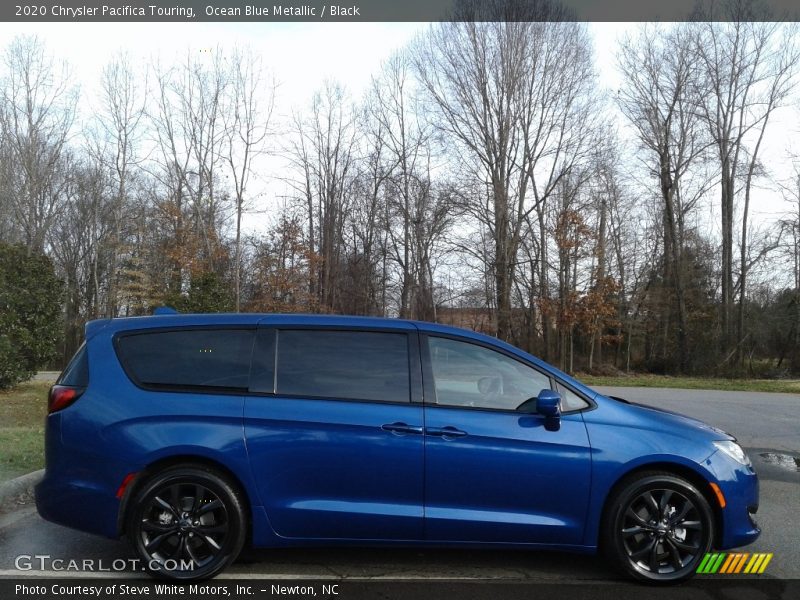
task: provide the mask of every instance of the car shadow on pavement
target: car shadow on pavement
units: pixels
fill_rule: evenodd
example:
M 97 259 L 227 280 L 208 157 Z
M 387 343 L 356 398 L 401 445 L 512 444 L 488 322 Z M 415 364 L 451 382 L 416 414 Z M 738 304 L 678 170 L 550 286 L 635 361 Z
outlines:
M 614 580 L 619 578 L 599 556 L 525 550 L 486 549 L 414 548 L 366 548 L 360 547 L 340 548 L 307 548 L 247 549 L 229 571 L 268 577 L 272 575 L 308 577 L 404 579 L 497 579 L 520 580 Z

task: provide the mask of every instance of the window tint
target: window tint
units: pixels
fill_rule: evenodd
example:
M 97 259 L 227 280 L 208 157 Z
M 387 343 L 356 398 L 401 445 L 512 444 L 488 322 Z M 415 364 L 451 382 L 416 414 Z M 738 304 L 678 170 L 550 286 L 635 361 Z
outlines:
M 198 387 L 240 389 L 247 389 L 250 361 L 254 334 L 254 330 L 206 330 L 196 329 L 133 334 L 120 337 L 118 341 L 118 349 L 121 361 L 139 383 L 147 385 L 185 387 Z
M 567 388 L 560 384 L 556 387 L 561 395 L 561 406 L 562 412 L 565 412 L 584 409 L 588 407 L 589 403 L 581 397 Z
M 254 392 L 267 393 L 274 393 L 275 353 L 276 331 L 273 329 L 259 329 L 256 337 L 250 374 L 250 390 Z
M 395 402 L 410 402 L 408 339 L 406 334 L 366 332 L 305 330 L 279 330 L 278 334 L 277 394 L 318 397 Z
M 538 395 L 542 389 L 551 389 L 549 376 L 503 354 L 478 345 L 444 338 L 429 337 L 429 347 L 435 387 L 437 404 L 511 410 L 515 409 L 525 401 Z
M 88 354 L 84 343 L 80 347 L 57 381 L 57 384 L 62 385 L 76 387 L 84 387 L 88 386 L 89 373 L 88 370 Z

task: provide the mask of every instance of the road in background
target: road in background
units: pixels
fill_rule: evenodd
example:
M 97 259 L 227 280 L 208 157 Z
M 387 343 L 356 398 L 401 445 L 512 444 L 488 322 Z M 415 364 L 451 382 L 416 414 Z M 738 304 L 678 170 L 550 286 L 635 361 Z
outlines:
M 635 402 L 684 414 L 699 419 L 723 429 L 736 437 L 742 446 L 749 448 L 770 448 L 796 454 L 800 453 L 800 395 L 759 392 L 696 390 L 635 387 L 606 387 L 596 386 L 596 390 L 602 393 L 619 397 Z
M 34 376 L 32 380 L 38 382 L 55 382 L 61 372 L 55 371 L 39 371 Z

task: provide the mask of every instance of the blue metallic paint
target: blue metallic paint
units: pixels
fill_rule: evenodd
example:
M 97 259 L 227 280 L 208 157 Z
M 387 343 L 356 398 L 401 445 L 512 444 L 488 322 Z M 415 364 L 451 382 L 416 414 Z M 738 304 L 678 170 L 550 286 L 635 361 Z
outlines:
M 276 533 L 282 537 L 299 538 L 340 538 L 413 540 L 422 538 L 423 511 L 423 436 L 416 434 L 395 434 L 381 430 L 381 425 L 400 422 L 422 425 L 422 405 L 373 404 L 327 400 L 250 397 L 245 405 L 245 431 L 248 451 L 260 502 L 264 506 Z
M 581 413 L 563 416 L 559 431 L 545 431 L 544 417 L 506 412 L 429 406 L 426 410 L 426 427 L 455 426 L 469 435 L 455 440 L 427 437 L 425 449 L 425 539 L 447 541 L 476 541 L 581 544 L 591 481 L 591 458 L 586 430 Z
M 174 315 L 94 321 L 85 327 L 90 368 L 90 387 L 75 404 L 46 418 L 46 475 L 37 488 L 37 505 L 42 517 L 68 526 L 111 537 L 120 536 L 118 487 L 127 474 L 144 472 L 154 462 L 172 457 L 196 457 L 223 466 L 239 481 L 251 508 L 253 543 L 257 546 L 342 543 L 468 545 L 479 544 L 557 548 L 585 552 L 596 549 L 604 502 L 616 482 L 633 470 L 655 464 L 687 469 L 701 479 L 719 485 L 728 503 L 721 513 L 720 549 L 751 543 L 760 532 L 747 513 L 759 500 L 756 474 L 715 449 L 710 442 L 731 437 L 693 419 L 609 399 L 527 353 L 495 339 L 464 330 L 427 323 L 360 317 L 247 315 Z M 591 408 L 562 416 L 560 431 L 545 431 L 541 416 L 424 405 L 354 402 L 314 398 L 284 398 L 268 395 L 185 393 L 141 390 L 127 378 L 112 347 L 115 333 L 133 329 L 220 326 L 303 326 L 394 329 L 416 337 L 417 332 L 454 336 L 492 346 L 536 367 L 590 400 Z M 380 425 L 400 422 L 429 429 L 456 426 L 470 435 L 460 438 L 383 431 Z

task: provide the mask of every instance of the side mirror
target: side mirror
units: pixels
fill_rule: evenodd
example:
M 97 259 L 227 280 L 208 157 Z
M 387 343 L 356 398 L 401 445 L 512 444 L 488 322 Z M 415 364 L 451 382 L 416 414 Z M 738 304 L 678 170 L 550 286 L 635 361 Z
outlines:
M 558 392 L 548 389 L 542 389 L 536 399 L 537 413 L 545 417 L 545 429 L 549 431 L 557 431 L 560 429 L 561 407 L 561 397 Z
M 536 405 L 537 413 L 547 417 L 560 417 L 561 413 L 561 398 L 560 393 L 549 389 L 542 389 L 536 399 Z

